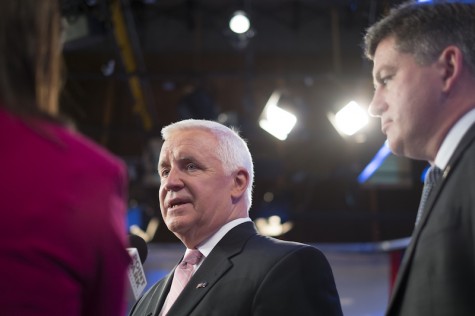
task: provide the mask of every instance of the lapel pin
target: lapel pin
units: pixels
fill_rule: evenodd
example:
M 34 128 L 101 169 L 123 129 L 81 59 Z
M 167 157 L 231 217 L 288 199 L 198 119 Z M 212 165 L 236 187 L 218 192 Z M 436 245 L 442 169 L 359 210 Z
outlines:
M 205 288 L 208 284 L 208 282 L 203 282 L 198 284 L 197 283 L 196 289 L 203 288 Z
M 448 175 L 451 169 L 451 167 L 449 164 L 444 170 L 443 174 L 443 178 L 446 178 Z

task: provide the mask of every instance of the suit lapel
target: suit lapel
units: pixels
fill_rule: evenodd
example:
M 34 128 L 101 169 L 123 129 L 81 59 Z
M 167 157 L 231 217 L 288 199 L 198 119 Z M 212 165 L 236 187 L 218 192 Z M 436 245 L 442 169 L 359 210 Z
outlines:
M 140 315 L 147 316 L 158 315 L 163 306 L 165 300 L 168 292 L 171 286 L 172 277 L 174 272 L 174 268 L 171 273 L 169 273 L 163 281 L 159 283 L 155 286 L 150 289 L 151 294 L 145 294 L 146 299 L 144 302 L 145 305 L 141 313 L 138 309 L 135 313 L 140 313 Z
M 419 237 L 420 232 L 425 225 L 429 217 L 432 210 L 434 204 L 443 188 L 445 183 L 451 172 L 458 162 L 468 147 L 475 139 L 475 123 L 466 133 L 460 142 L 449 161 L 446 167 L 443 171 L 442 178 L 439 182 L 433 189 L 427 200 L 425 210 L 421 219 L 420 228 L 417 232 Z
M 434 205 L 444 186 L 447 179 L 467 148 L 475 139 L 475 123 L 466 133 L 457 147 L 448 164 L 443 171 L 442 178 L 437 185 L 433 188 L 431 193 L 426 202 L 424 212 L 419 224 L 418 224 L 413 233 L 410 244 L 406 250 L 395 284 L 392 297 L 388 308 L 388 312 L 396 304 L 396 300 L 400 299 L 404 287 L 415 250 L 418 241 L 421 233 L 426 224 Z
M 227 233 L 211 252 L 190 280 L 177 300 L 171 308 L 169 312 L 170 315 L 189 315 L 196 306 L 210 290 L 219 279 L 223 277 L 233 266 L 230 259 L 234 256 L 242 252 L 243 248 L 249 237 L 257 233 L 252 222 L 247 222 L 237 226 Z

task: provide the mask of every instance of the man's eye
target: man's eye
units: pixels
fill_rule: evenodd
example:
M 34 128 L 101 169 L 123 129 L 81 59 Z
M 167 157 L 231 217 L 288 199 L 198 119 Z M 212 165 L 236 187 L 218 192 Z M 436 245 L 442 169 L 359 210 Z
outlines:
M 384 86 L 386 86 L 388 83 L 390 79 L 391 81 L 392 77 L 391 75 L 387 75 L 389 76 L 382 77 L 380 80 L 380 84 Z
M 186 165 L 186 169 L 192 171 L 197 169 L 197 167 L 194 163 L 190 163 Z
M 169 170 L 167 169 L 162 169 L 160 172 L 160 176 L 162 177 L 166 177 L 169 173 Z

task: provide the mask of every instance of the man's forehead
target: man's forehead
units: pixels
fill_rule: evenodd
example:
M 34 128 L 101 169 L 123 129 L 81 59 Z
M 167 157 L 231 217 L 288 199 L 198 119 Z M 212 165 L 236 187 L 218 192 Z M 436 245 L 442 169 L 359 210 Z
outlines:
M 162 160 L 176 158 L 180 156 L 183 156 L 186 152 L 190 151 L 188 147 L 189 146 L 177 145 L 173 145 L 170 143 L 165 142 L 163 146 L 162 147 L 160 154 L 160 161 Z
M 166 160 L 183 160 L 200 157 L 205 154 L 210 156 L 213 152 L 206 149 L 206 144 L 198 143 L 190 138 L 180 140 L 179 142 L 165 142 L 162 147 L 159 158 L 159 161 Z
M 373 75 L 381 71 L 381 69 L 390 68 L 394 68 L 394 56 L 397 52 L 395 49 L 395 41 L 393 37 L 387 38 L 381 41 L 378 45 L 375 52 L 373 60 Z

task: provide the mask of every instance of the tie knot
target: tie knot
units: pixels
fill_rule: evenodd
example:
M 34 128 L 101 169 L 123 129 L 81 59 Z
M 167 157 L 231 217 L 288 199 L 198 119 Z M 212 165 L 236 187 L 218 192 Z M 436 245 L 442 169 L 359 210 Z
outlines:
M 183 262 L 188 264 L 195 265 L 200 262 L 203 256 L 200 251 L 196 249 L 192 249 L 192 250 L 188 252 L 185 256 L 183 260 Z
M 430 168 L 427 173 L 426 180 L 425 178 L 425 183 L 431 185 L 435 184 L 442 174 L 442 170 L 436 166 L 435 165 L 431 167 Z

